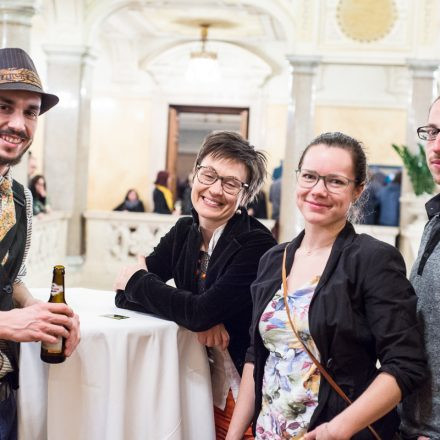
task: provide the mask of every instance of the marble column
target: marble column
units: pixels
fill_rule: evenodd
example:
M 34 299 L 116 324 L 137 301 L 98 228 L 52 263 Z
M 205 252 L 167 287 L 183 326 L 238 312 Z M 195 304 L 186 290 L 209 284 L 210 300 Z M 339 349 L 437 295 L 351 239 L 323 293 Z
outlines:
M 280 242 L 290 240 L 296 235 L 301 224 L 295 201 L 295 195 L 296 180 L 295 173 L 301 153 L 312 139 L 314 132 L 314 97 L 316 74 L 317 68 L 320 62 L 320 57 L 310 56 L 288 56 L 291 70 L 290 95 L 290 100 L 288 108 L 287 137 L 283 165 L 280 218 Z
M 48 81 L 51 85 L 51 90 L 60 97 L 60 103 L 47 114 L 45 124 L 44 170 L 48 184 L 48 189 L 53 209 L 67 211 L 71 214 L 68 233 L 68 255 L 80 255 L 84 252 L 83 241 L 84 236 L 82 214 L 87 209 L 89 145 L 90 119 L 91 78 L 94 58 L 85 46 L 46 46 L 45 50 L 47 54 L 47 71 Z
M 2 0 L 0 3 L 0 25 L 1 47 L 19 47 L 29 52 L 30 42 L 31 21 L 36 11 L 35 4 L 35 0 Z M 24 156 L 22 162 L 14 167 L 13 174 L 15 179 L 27 186 L 27 156 Z
M 36 11 L 35 4 L 35 0 L 2 0 L 0 3 L 0 25 L 1 47 L 19 47 L 27 51 L 29 50 L 30 44 L 30 39 L 31 21 Z

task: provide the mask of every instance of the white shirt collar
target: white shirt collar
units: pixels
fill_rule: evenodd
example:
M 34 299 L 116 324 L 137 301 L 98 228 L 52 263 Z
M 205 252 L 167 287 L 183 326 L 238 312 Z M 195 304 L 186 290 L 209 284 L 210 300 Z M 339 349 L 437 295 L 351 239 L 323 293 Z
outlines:
M 207 252 L 210 258 L 212 254 L 214 249 L 218 242 L 225 228 L 226 224 L 226 223 L 222 225 L 215 229 L 209 243 Z

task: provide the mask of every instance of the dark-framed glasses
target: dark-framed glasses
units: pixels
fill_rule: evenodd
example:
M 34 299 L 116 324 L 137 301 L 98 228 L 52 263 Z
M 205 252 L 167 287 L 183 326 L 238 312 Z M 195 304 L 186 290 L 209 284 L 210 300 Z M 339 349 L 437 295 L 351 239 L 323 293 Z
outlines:
M 312 170 L 302 169 L 300 170 L 296 170 L 297 181 L 299 185 L 304 188 L 312 188 L 322 179 L 327 190 L 332 193 L 340 193 L 346 190 L 350 183 L 356 183 L 356 181 L 340 175 L 334 174 L 330 174 L 323 176 Z
M 417 131 L 418 137 L 422 140 L 428 141 L 432 141 L 435 140 L 440 132 L 440 129 L 436 127 L 427 125 L 429 126 L 423 126 L 418 128 Z
M 219 176 L 215 169 L 207 166 L 197 165 L 196 168 L 196 175 L 199 182 L 205 185 L 210 185 L 214 184 L 217 180 L 221 180 L 221 186 L 225 192 L 231 195 L 238 195 L 242 189 L 246 189 L 249 188 L 249 185 L 232 176 Z

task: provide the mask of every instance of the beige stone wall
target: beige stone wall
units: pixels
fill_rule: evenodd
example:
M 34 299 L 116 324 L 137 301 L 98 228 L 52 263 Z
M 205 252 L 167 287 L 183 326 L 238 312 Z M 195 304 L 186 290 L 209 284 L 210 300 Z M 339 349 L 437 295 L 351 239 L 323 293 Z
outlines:
M 328 131 L 341 131 L 362 141 L 366 148 L 369 163 L 373 164 L 396 165 L 401 166 L 400 159 L 391 147 L 391 143 L 404 144 L 406 133 L 406 109 L 342 107 L 338 106 L 317 106 L 315 110 L 315 133 L 317 134 Z M 267 107 L 266 114 L 266 129 L 265 144 L 260 146 L 267 152 L 269 157 L 268 166 L 269 173 L 278 165 L 284 154 L 286 139 L 287 105 L 281 104 L 272 104 Z
M 265 114 L 265 120 L 266 134 L 264 144 L 257 146 L 262 148 L 268 155 L 268 176 L 266 184 L 267 188 L 269 187 L 271 181 L 270 177 L 274 168 L 279 166 L 280 161 L 284 156 L 286 140 L 287 120 L 287 105 L 283 104 L 268 104 Z
M 154 160 L 157 154 L 163 155 L 164 146 L 155 148 L 151 140 L 151 121 L 155 119 L 151 111 L 151 102 L 144 98 L 112 98 L 106 97 L 94 99 L 92 114 L 88 209 L 111 210 L 122 201 L 127 189 L 132 187 L 138 190 L 145 204 L 149 204 L 154 177 L 148 167 L 149 160 Z M 392 142 L 400 144 L 405 142 L 406 111 L 402 109 L 366 108 L 326 106 L 317 106 L 315 112 L 315 134 L 327 131 L 341 131 L 361 140 L 366 147 L 369 163 L 389 165 L 401 165 L 400 160 L 391 147 Z M 264 149 L 268 154 L 268 168 L 269 174 L 265 187 L 267 191 L 271 181 L 270 176 L 274 167 L 278 166 L 284 155 L 286 140 L 287 105 L 271 103 L 262 114 L 261 129 L 266 132 L 257 137 L 263 140 L 257 147 Z M 36 141 L 36 154 L 40 147 Z
M 147 99 L 99 97 L 93 100 L 92 109 L 89 179 L 88 186 L 88 209 L 105 210 L 111 210 L 121 202 L 129 188 L 135 188 L 139 193 L 142 200 L 147 204 L 150 197 L 152 176 L 148 176 L 148 166 L 149 156 L 154 154 L 154 148 L 150 143 L 150 103 Z
M 362 141 L 365 146 L 369 163 L 373 164 L 396 165 L 402 165 L 401 160 L 391 147 L 392 143 L 402 144 L 405 143 L 406 130 L 406 109 L 367 108 L 319 106 L 316 108 L 315 129 L 316 134 L 329 131 L 340 131 L 352 136 Z

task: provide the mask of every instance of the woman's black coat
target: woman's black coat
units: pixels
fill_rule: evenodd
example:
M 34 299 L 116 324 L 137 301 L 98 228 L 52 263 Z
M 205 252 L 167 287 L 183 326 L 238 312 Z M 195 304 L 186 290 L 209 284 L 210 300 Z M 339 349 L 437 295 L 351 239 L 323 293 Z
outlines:
M 146 259 L 148 272 L 141 270 L 135 273 L 129 280 L 125 291 L 118 291 L 115 302 L 120 307 L 150 313 L 175 322 L 193 331 L 204 331 L 222 322 L 230 335 L 229 352 L 238 372 L 241 374 L 244 363 L 245 354 L 250 342 L 249 329 L 251 321 L 252 309 L 250 286 L 256 277 L 259 260 L 264 253 L 276 244 L 272 234 L 259 222 L 248 215 L 243 207 L 239 213 L 235 214 L 228 222 L 210 258 L 206 280 L 206 291 L 202 294 L 198 294 L 196 271 L 202 239 L 197 216 L 181 218 L 171 230 L 163 237 L 158 245 Z M 172 287 L 166 284 L 169 279 L 174 279 L 176 287 Z
M 352 400 L 360 395 L 380 372 L 387 372 L 395 378 L 404 397 L 425 380 L 426 364 L 422 337 L 416 318 L 416 294 L 406 277 L 404 261 L 396 248 L 364 234 L 358 235 L 348 222 L 335 241 L 330 256 L 312 299 L 309 311 L 310 332 L 321 356 L 321 363 Z M 254 363 L 255 397 L 254 427 L 261 408 L 262 384 L 265 363 L 269 353 L 263 344 L 258 328 L 262 313 L 281 285 L 281 268 L 284 249 L 288 244 L 284 243 L 273 248 L 265 254 L 261 260 L 257 278 L 251 287 L 254 306 L 251 333 L 251 345 L 245 361 Z M 319 392 L 319 404 L 312 417 L 309 430 L 331 419 L 345 408 L 346 404 L 322 377 Z M 393 410 L 374 424 L 382 439 L 391 439 L 399 424 L 397 412 Z M 304 236 L 304 231 L 288 245 L 286 267 L 288 274 L 293 263 L 295 253 Z M 366 429 L 352 437 L 356 439 L 368 439 L 373 438 L 370 432 Z M 382 365 L 376 369 L 377 358 Z

